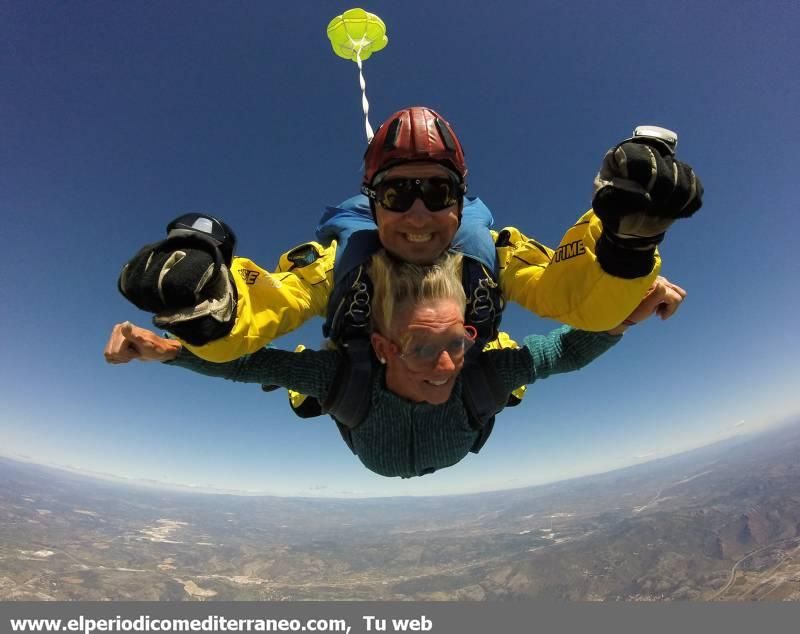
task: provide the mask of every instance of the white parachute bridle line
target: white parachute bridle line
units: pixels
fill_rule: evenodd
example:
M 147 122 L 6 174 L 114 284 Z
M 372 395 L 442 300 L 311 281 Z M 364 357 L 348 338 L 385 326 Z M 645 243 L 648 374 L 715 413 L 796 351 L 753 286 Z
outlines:
M 366 96 L 366 84 L 363 72 L 363 67 L 360 53 L 365 44 L 372 42 L 362 40 L 357 42 L 351 39 L 351 43 L 354 45 L 354 49 L 356 56 L 356 61 L 359 71 L 359 77 L 362 100 L 362 108 L 365 119 L 365 130 L 368 143 L 372 140 L 374 133 L 369 121 L 369 103 Z

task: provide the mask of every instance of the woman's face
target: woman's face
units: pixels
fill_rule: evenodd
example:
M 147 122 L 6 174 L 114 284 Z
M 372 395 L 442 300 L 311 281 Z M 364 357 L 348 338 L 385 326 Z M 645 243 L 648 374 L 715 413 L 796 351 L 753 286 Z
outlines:
M 373 346 L 378 357 L 386 361 L 386 383 L 389 390 L 411 401 L 443 404 L 449 399 L 457 376 L 464 364 L 464 355 L 471 342 L 466 338 L 463 316 L 463 306 L 451 299 L 441 299 L 410 307 L 396 314 L 389 335 L 375 333 L 372 337 Z

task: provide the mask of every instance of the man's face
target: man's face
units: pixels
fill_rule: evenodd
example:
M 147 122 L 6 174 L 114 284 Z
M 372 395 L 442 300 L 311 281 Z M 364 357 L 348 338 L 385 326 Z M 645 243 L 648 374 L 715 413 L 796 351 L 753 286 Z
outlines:
M 448 248 L 456 233 L 459 225 L 459 205 L 455 204 L 440 211 L 432 212 L 427 209 L 421 198 L 417 198 L 409 209 L 404 212 L 389 211 L 376 202 L 376 219 L 380 241 L 387 250 L 400 259 L 417 264 L 430 264 L 435 260 Z M 399 165 L 389 169 L 384 176 L 384 180 L 395 178 L 424 178 L 439 177 L 448 178 L 452 173 L 440 164 L 419 162 Z

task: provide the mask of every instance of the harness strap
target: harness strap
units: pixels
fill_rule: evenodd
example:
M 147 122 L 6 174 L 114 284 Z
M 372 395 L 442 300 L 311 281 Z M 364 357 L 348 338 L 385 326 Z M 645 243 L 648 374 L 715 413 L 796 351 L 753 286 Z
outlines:
M 365 338 L 369 332 L 371 308 L 371 301 L 373 292 L 372 283 L 367 274 L 365 266 L 362 264 L 349 274 L 343 284 L 346 290 L 340 296 L 336 298 L 338 285 L 334 287 L 334 296 L 329 303 L 328 318 L 323 328 L 323 334 L 337 343 L 348 342 L 352 339 Z
M 498 284 L 491 272 L 487 270 L 485 266 L 473 258 L 467 256 L 462 259 L 462 284 L 467 296 L 467 302 L 465 318 L 467 323 L 475 327 L 478 333 L 477 340 L 479 344 L 484 344 L 496 338 L 498 332 L 504 306 L 504 301 Z
M 350 431 L 358 426 L 366 417 L 371 406 L 371 389 L 374 372 L 371 344 L 367 338 L 360 338 L 350 342 L 345 349 L 346 353 L 338 368 L 331 392 L 322 404 L 322 411 L 329 414 L 335 419 L 345 441 L 353 451 Z
M 486 442 L 493 429 L 496 414 L 502 410 L 508 402 L 509 394 L 503 387 L 493 363 L 489 359 L 490 355 L 479 352 L 469 355 L 462 371 L 462 397 L 469 419 L 472 428 L 478 430 L 480 434 L 470 451 L 477 454 Z

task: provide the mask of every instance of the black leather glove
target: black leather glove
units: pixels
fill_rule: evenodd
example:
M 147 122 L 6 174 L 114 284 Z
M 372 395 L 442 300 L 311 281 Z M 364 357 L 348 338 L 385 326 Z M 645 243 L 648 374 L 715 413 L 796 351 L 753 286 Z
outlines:
M 594 182 L 593 208 L 603 223 L 604 233 L 620 247 L 642 250 L 652 249 L 661 242 L 668 227 L 677 219 L 692 216 L 702 206 L 703 186 L 689 165 L 675 159 L 674 145 L 664 139 L 647 136 L 634 136 L 608 151 Z
M 594 181 L 593 209 L 603 224 L 603 232 L 597 244 L 597 256 L 599 264 L 608 274 L 629 279 L 647 275 L 654 267 L 656 246 L 661 243 L 668 228 L 676 219 L 691 216 L 702 206 L 703 186 L 691 167 L 675 159 L 676 135 L 669 130 L 653 127 L 640 127 L 634 132 L 634 136 L 609 150 Z
M 121 293 L 138 308 L 155 314 L 153 322 L 157 327 L 166 329 L 191 344 L 202 345 L 229 332 L 235 320 L 237 293 L 228 273 L 236 239 L 226 225 L 209 216 L 190 214 L 177 219 L 168 225 L 168 238 L 144 247 L 124 266 L 119 276 L 118 287 Z

